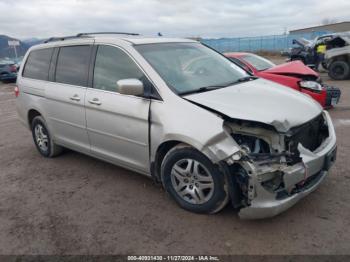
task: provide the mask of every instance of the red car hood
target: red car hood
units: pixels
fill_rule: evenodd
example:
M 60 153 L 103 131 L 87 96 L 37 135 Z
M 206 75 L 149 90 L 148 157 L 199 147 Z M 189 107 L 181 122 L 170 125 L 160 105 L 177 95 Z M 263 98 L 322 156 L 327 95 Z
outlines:
M 294 61 L 286 63 L 285 63 L 271 68 L 263 71 L 266 73 L 276 74 L 299 75 L 313 75 L 311 76 L 319 77 L 318 73 L 311 69 L 300 61 Z

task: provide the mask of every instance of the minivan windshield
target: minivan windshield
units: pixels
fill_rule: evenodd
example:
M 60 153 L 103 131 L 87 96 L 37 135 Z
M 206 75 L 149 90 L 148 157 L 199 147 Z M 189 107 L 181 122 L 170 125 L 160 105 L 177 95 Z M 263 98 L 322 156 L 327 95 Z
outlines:
M 180 95 L 208 91 L 214 89 L 221 88 L 244 81 L 250 80 L 252 77 L 245 71 L 218 53 L 199 43 L 159 43 L 155 44 L 147 44 L 134 46 L 139 52 L 151 65 L 159 74 L 168 85 L 171 88 Z

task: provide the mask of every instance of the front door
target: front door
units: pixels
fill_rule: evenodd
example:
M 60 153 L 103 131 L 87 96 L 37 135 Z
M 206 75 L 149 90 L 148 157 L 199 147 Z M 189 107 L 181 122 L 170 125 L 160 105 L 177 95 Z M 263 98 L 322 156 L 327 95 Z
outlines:
M 92 153 L 105 159 L 116 163 L 145 173 L 149 171 L 149 145 L 148 141 L 149 129 L 149 125 L 148 121 L 150 100 L 146 98 L 118 93 L 116 82 L 122 79 L 138 79 L 145 82 L 145 78 L 143 73 L 133 60 L 122 50 L 114 46 L 100 45 L 97 49 L 93 75 L 93 79 L 92 88 L 87 89 L 85 100 L 86 112 L 87 129 L 90 140 Z

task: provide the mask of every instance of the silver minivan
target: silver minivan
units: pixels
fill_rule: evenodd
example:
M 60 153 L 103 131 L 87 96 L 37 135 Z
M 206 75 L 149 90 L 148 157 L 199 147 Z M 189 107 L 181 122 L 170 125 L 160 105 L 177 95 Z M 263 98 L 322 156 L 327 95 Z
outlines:
M 18 75 L 17 85 L 15 89 L 18 114 L 24 125 L 30 129 L 37 149 L 45 158 L 59 155 L 64 148 L 69 148 L 149 176 L 161 183 L 172 198 L 184 209 L 199 213 L 214 213 L 219 211 L 229 202 L 238 210 L 241 218 L 264 218 L 279 214 L 316 189 L 325 178 L 336 157 L 336 138 L 330 115 L 310 98 L 289 88 L 253 76 L 220 54 L 198 42 L 186 39 L 150 38 L 124 33 L 86 33 L 71 37 L 53 38 L 42 44 L 32 47 L 27 53 Z

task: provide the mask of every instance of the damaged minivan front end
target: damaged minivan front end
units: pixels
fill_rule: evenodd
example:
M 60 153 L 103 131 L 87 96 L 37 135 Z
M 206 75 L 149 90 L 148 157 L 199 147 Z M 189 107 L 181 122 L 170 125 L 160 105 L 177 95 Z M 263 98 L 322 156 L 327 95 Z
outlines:
M 288 100 L 281 94 L 268 100 L 262 100 L 250 101 L 256 96 L 256 92 L 264 92 L 266 82 L 262 80 L 255 80 L 235 87 L 189 96 L 187 99 L 216 113 L 224 119 L 224 130 L 239 147 L 239 150 L 224 160 L 228 168 L 228 172 L 232 180 L 231 191 L 239 191 L 230 194 L 234 206 L 240 208 L 239 217 L 249 219 L 272 217 L 284 211 L 293 205 L 299 200 L 316 189 L 326 176 L 329 169 L 336 159 L 336 138 L 334 128 L 328 112 L 322 110 L 317 104 L 303 96 L 292 91 L 282 89 L 280 92 L 289 92 Z M 288 108 L 288 103 L 293 103 L 298 107 Z M 259 111 L 259 107 L 264 109 Z M 251 96 L 254 92 L 255 96 Z
M 242 218 L 253 219 L 271 217 L 280 213 L 292 206 L 299 200 L 316 189 L 325 177 L 336 156 L 335 137 L 334 128 L 326 111 L 304 125 L 293 128 L 285 133 L 278 132 L 268 127 L 262 127 L 255 123 L 245 122 L 239 124 L 235 122 L 227 122 L 226 126 L 230 131 L 234 140 L 241 146 L 242 157 L 234 163 L 233 174 L 240 189 L 240 211 L 238 215 Z

